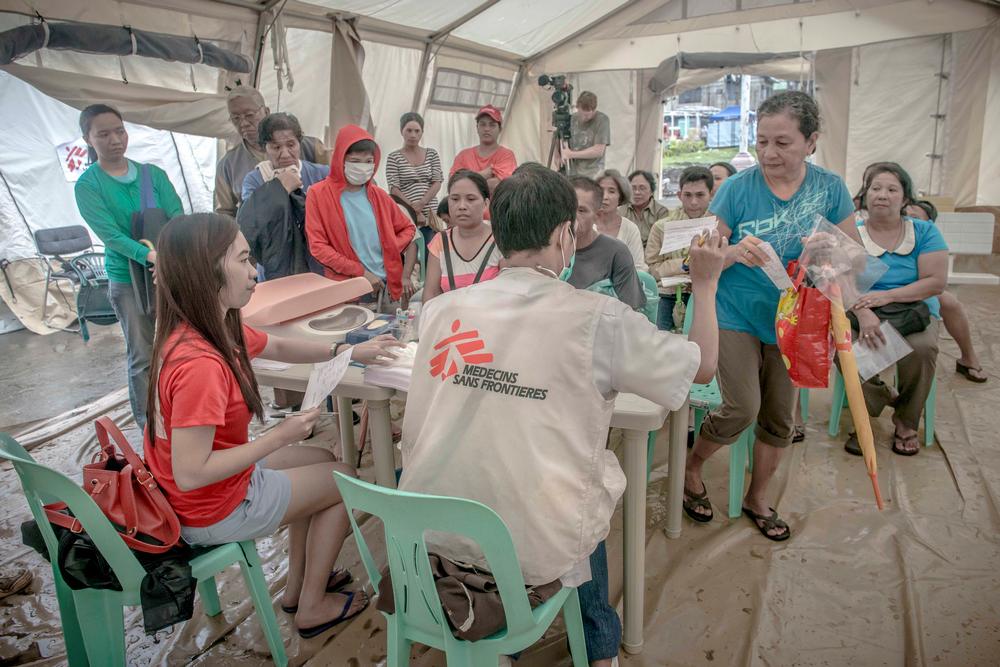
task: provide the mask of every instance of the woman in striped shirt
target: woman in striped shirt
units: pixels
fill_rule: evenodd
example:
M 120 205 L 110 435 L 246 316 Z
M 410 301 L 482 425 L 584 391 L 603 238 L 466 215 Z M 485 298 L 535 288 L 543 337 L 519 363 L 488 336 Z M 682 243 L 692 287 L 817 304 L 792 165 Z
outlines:
M 404 199 L 417 214 L 417 227 L 424 236 L 426 243 L 430 243 L 435 231 L 431 223 L 438 203 L 436 197 L 442 184 L 443 176 L 440 160 L 436 149 L 420 147 L 425 122 L 419 113 L 409 112 L 402 115 L 399 123 L 404 141 L 403 147 L 389 154 L 386 165 L 386 176 L 390 193 Z

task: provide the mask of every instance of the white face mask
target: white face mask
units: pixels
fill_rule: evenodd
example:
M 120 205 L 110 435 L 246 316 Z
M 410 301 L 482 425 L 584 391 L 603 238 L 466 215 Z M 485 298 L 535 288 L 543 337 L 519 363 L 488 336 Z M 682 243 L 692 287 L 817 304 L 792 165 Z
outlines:
M 353 185 L 358 186 L 366 184 L 374 176 L 375 164 L 369 163 L 345 162 L 344 167 L 345 177 L 348 182 Z

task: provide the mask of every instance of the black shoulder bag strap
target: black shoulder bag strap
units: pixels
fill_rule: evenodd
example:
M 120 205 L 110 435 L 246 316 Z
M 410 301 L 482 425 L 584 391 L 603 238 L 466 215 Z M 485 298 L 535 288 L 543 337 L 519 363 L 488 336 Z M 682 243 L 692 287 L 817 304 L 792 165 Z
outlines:
M 494 249 L 495 247 L 495 241 L 491 240 L 490 244 L 486 250 L 486 253 L 476 274 L 473 281 L 473 284 L 477 284 L 480 280 L 488 265 Z
M 456 288 L 454 277 L 450 246 L 450 236 L 448 232 L 441 232 L 443 253 L 445 260 L 448 281 L 450 290 L 455 290 Z

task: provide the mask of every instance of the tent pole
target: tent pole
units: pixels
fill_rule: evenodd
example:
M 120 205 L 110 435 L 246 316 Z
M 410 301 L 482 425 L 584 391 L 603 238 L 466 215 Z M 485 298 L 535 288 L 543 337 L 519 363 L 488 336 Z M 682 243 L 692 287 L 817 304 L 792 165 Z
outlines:
M 262 5 L 258 5 L 258 9 L 259 13 L 254 47 L 255 49 L 254 66 L 252 74 L 252 88 L 259 88 L 261 73 L 261 64 L 265 48 L 265 40 L 267 31 L 273 23 L 267 24 L 267 13 L 282 0 L 268 0 Z
M 511 94 L 508 98 L 507 103 L 503 112 L 504 118 L 508 117 L 517 98 L 519 89 L 527 74 L 527 66 L 523 64 L 519 66 L 519 67 L 515 75 L 511 91 Z
M 433 42 L 428 42 L 424 47 L 418 74 L 414 95 L 411 106 L 411 110 L 418 110 L 425 86 L 426 79 Z

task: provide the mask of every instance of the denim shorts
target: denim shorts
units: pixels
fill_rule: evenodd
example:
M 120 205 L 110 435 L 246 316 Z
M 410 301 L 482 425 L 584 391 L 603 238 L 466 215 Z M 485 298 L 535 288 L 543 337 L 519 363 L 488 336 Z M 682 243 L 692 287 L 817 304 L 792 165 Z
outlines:
M 291 494 L 291 480 L 283 471 L 267 468 L 258 463 L 252 472 L 245 499 L 225 518 L 211 525 L 204 527 L 181 526 L 181 536 L 189 545 L 213 545 L 248 540 L 268 536 L 274 533 L 280 525 L 289 505 Z

